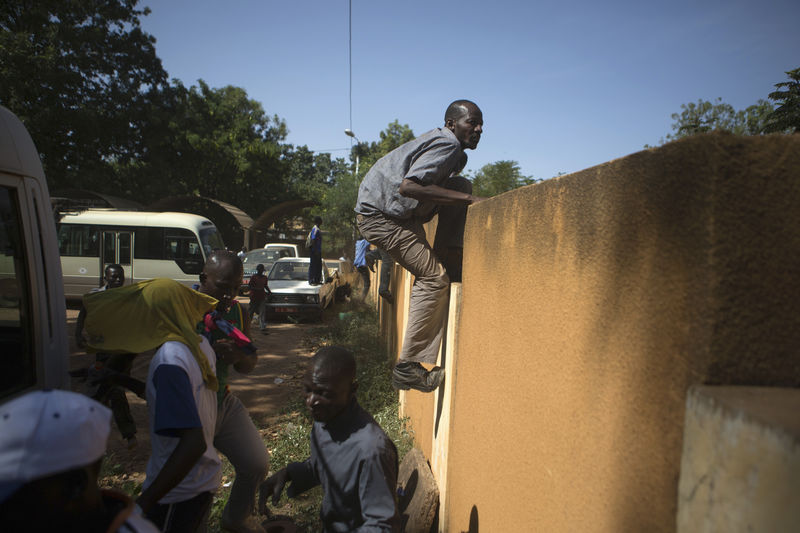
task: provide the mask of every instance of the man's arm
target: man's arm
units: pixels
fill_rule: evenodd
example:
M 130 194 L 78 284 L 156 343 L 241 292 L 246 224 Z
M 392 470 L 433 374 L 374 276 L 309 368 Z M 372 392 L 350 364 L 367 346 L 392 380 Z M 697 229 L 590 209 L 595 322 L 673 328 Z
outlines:
M 237 300 L 235 304 L 237 306 L 239 315 L 241 318 L 242 327 L 242 331 L 249 339 L 251 335 L 250 330 L 250 320 L 248 320 L 248 313 L 245 313 L 244 309 L 240 303 Z
M 361 473 L 359 477 L 359 497 L 363 523 L 356 531 L 360 533 L 367 533 L 390 532 L 399 530 L 399 516 L 396 509 L 395 492 L 397 481 L 397 459 L 396 452 L 391 448 L 385 448 L 363 462 L 361 466 Z
M 257 354 L 248 354 L 239 349 L 231 339 L 222 339 L 215 342 L 213 348 L 219 361 L 232 365 L 236 371 L 242 374 L 247 374 L 252 372 L 257 362 Z M 243 333 L 249 338 L 248 332 Z
M 427 185 L 422 185 L 411 179 L 406 178 L 401 182 L 398 192 L 402 195 L 419 201 L 433 203 L 443 205 L 471 205 L 485 200 L 486 198 L 445 188 L 440 186 L 431 184 Z
M 257 359 L 256 354 L 249 355 L 245 354 L 241 350 L 237 350 L 242 357 L 239 358 L 243 360 L 240 370 L 239 361 L 234 362 L 234 368 L 240 373 L 246 374 L 251 372 L 255 366 Z M 237 307 L 238 317 L 239 315 L 242 326 L 242 332 L 249 338 L 251 338 L 251 330 L 250 321 L 241 304 L 237 301 L 233 304 Z
M 309 458 L 301 463 L 291 463 L 268 478 L 261 484 L 259 490 L 258 511 L 263 515 L 270 515 L 266 505 L 267 500 L 271 495 L 273 506 L 277 506 L 285 486 L 290 481 L 291 485 L 287 491 L 287 496 L 294 497 L 319 484 Z
M 82 349 L 85 348 L 86 344 L 83 335 L 84 324 L 87 312 L 85 306 L 82 305 L 76 322 L 75 337 L 77 346 Z
M 178 444 L 151 485 L 143 492 L 137 500 L 138 504 L 145 513 L 163 497 L 183 480 L 202 456 L 206 449 L 206 444 L 201 426 L 196 428 L 175 430 L 179 440 Z
M 136 501 L 145 513 L 184 479 L 207 449 L 202 426 L 188 374 L 180 366 L 164 364 L 158 367 L 154 374 L 152 384 L 156 392 L 156 404 L 154 410 L 153 431 L 160 435 L 179 438 L 177 445 L 152 482 Z

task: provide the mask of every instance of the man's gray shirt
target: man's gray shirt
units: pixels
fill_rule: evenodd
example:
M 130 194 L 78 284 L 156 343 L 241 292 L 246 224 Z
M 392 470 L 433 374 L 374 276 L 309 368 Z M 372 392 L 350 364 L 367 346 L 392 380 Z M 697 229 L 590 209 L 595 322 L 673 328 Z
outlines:
M 399 532 L 400 520 L 395 501 L 395 491 L 398 473 L 398 458 L 395 446 L 372 417 L 354 400 L 333 420 L 327 423 L 314 422 L 311 434 L 311 457 L 304 462 L 288 464 L 287 469 L 291 482 L 286 494 L 291 498 L 321 483 L 325 494 L 320 512 L 325 533 L 342 532 L 377 533 Z
M 466 164 L 467 157 L 454 133 L 446 128 L 436 128 L 397 148 L 377 161 L 367 173 L 359 188 L 358 200 L 355 210 L 358 214 L 367 215 L 382 213 L 395 219 L 407 219 L 413 217 L 428 219 L 433 214 L 435 207 L 401 195 L 398 190 L 403 179 L 410 179 L 422 185 L 434 185 L 443 186 L 446 180 L 454 173 L 460 172 Z

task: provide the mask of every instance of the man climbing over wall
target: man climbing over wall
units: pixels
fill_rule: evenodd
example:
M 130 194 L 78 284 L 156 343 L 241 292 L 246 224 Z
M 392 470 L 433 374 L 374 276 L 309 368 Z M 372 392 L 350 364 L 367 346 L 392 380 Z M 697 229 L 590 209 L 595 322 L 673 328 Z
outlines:
M 393 372 L 392 384 L 396 388 L 431 392 L 441 385 L 445 371 L 437 366 L 428 372 L 420 363 L 435 364 L 441 342 L 447 310 L 450 278 L 443 263 L 445 252 L 463 246 L 463 226 L 467 206 L 485 200 L 472 194 L 470 181 L 455 175 L 465 167 L 467 159 L 464 149 L 476 149 L 481 136 L 483 124 L 482 113 L 476 104 L 467 100 L 456 100 L 446 109 L 444 127 L 436 128 L 397 148 L 376 162 L 365 176 L 360 187 L 356 208 L 358 228 L 366 240 L 384 250 L 415 277 L 410 300 L 408 322 L 401 354 Z M 440 215 L 436 241 L 444 244 L 436 254 L 427 242 L 423 226 L 438 212 L 440 206 L 446 206 L 452 212 L 445 216 Z

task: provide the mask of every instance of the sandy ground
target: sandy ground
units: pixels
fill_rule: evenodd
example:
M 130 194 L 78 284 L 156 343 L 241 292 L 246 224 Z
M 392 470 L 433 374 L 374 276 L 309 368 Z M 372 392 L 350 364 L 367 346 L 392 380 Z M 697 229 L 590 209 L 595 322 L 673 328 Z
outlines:
M 236 394 L 248 409 L 257 427 L 264 428 L 265 434 L 271 418 L 279 414 L 292 390 L 300 387 L 300 381 L 307 361 L 312 354 L 303 340 L 317 324 L 272 323 L 268 326 L 269 335 L 262 335 L 256 326 L 251 332 L 252 340 L 257 347 L 258 363 L 250 375 L 241 375 L 231 370 L 229 383 L 231 391 Z M 136 448 L 130 450 L 114 424 L 108 446 L 109 454 L 107 461 L 112 464 L 122 481 L 142 482 L 144 478 L 144 471 L 150 450 L 146 402 L 128 391 L 127 396 L 138 431 Z M 67 323 L 70 340 L 70 370 L 88 366 L 94 359 L 94 355 L 90 355 L 75 346 L 74 331 L 79 309 L 73 307 L 67 310 Z M 145 381 L 152 352 L 138 355 L 134 361 L 132 375 Z M 83 392 L 85 385 L 82 379 L 72 378 L 72 390 Z M 248 298 L 240 298 L 241 303 L 246 303 Z

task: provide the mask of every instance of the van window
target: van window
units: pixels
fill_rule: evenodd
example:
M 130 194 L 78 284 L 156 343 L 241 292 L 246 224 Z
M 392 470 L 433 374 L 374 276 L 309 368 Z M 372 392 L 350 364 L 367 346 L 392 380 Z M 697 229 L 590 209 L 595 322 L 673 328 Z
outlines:
M 35 352 L 32 346 L 31 297 L 29 291 L 30 284 L 27 278 L 27 267 L 18 196 L 15 188 L 0 186 L 0 218 L 3 222 L 0 226 L 0 397 L 4 397 L 32 386 L 36 383 Z

